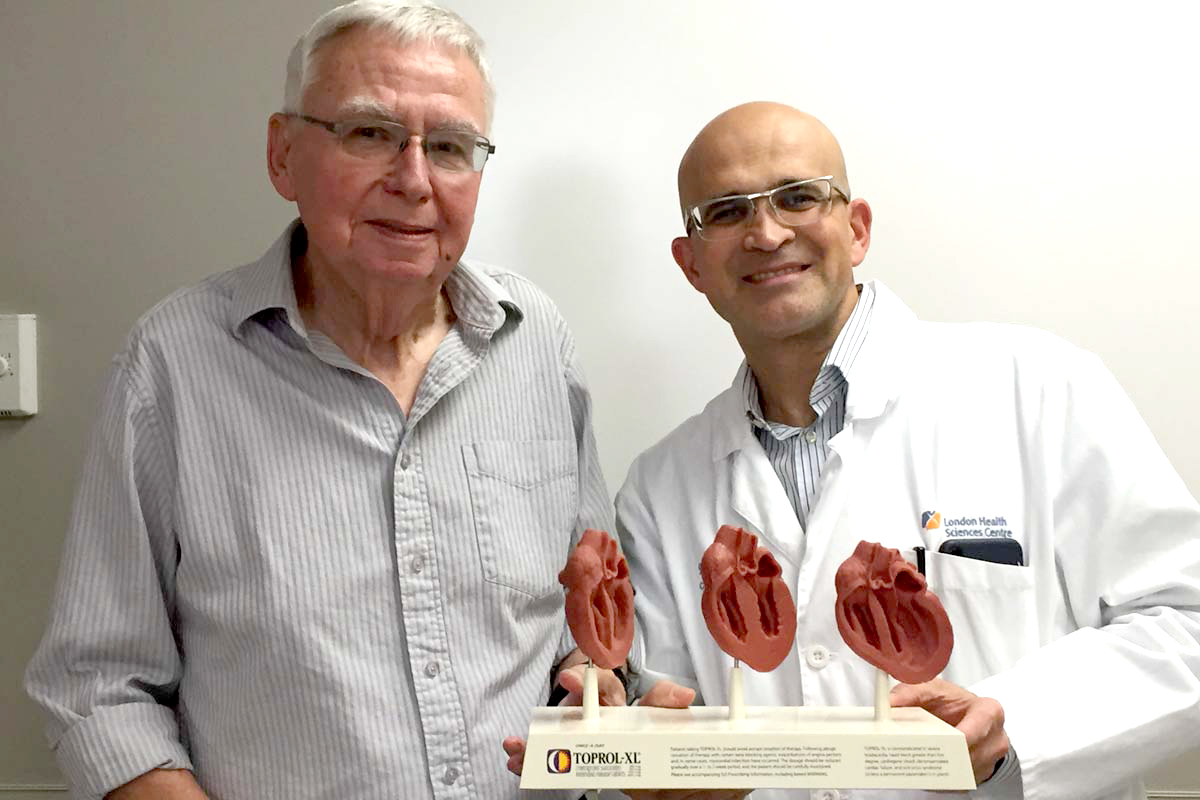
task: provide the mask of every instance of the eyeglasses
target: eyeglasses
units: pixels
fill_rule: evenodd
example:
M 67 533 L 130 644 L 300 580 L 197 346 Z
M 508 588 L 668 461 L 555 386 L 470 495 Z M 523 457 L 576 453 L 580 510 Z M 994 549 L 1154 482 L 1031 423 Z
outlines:
M 414 137 L 420 141 L 422 150 L 431 165 L 448 172 L 481 172 L 489 156 L 497 150 L 486 138 L 470 131 L 447 129 L 438 129 L 416 136 L 405 126 L 399 123 L 380 119 L 353 119 L 337 122 L 328 121 L 302 114 L 294 114 L 299 120 L 325 128 L 336 136 L 342 148 L 347 154 L 367 161 L 388 162 L 404 151 Z
M 815 223 L 829 214 L 835 194 L 848 203 L 849 195 L 833 182 L 832 176 L 823 176 L 789 183 L 766 191 L 748 194 L 723 196 L 699 203 L 687 209 L 684 214 L 685 228 L 694 228 L 701 238 L 710 241 L 732 238 L 743 234 L 756 212 L 756 199 L 766 197 L 773 216 L 780 224 L 790 227 L 799 227 Z

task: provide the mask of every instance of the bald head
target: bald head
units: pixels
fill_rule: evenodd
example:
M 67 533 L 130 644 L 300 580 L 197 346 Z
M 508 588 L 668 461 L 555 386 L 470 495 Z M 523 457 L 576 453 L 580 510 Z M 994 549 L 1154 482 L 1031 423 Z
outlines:
M 849 192 L 843 155 L 837 140 L 825 125 L 811 115 L 786 105 L 769 102 L 753 102 L 734 107 L 718 115 L 701 130 L 686 151 L 679 166 L 678 185 L 681 208 L 685 209 L 700 201 L 728 194 L 756 192 L 785 181 L 832 175 L 837 183 Z

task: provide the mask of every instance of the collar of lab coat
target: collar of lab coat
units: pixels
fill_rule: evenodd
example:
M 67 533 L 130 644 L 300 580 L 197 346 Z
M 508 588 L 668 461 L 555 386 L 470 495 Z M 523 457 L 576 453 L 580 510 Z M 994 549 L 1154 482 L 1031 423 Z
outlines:
M 903 360 L 898 357 L 908 345 L 917 319 L 914 313 L 878 279 L 871 282 L 876 295 L 869 332 L 847 380 L 848 384 L 846 423 L 880 416 L 896 396 L 900 384 L 898 370 L 902 368 Z M 711 438 L 713 461 L 719 461 L 733 452 L 758 445 L 746 416 L 740 387 L 735 377 L 733 385 L 712 400 L 714 427 Z

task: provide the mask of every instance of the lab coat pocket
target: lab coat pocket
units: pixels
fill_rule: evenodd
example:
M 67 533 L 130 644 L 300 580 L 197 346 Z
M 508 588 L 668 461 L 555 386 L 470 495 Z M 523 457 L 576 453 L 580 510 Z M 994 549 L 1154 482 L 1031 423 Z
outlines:
M 968 685 L 1012 666 L 1021 656 L 1037 648 L 1039 643 L 1034 573 L 1029 567 L 994 563 L 931 551 L 927 556 L 927 574 L 929 585 L 941 600 L 954 629 L 955 645 L 943 677 L 961 685 Z
M 463 445 L 462 450 L 468 479 L 471 508 L 483 577 L 489 582 L 539 598 L 560 590 L 556 575 L 565 562 L 577 515 L 577 460 L 574 442 L 562 440 L 521 442 L 489 441 Z

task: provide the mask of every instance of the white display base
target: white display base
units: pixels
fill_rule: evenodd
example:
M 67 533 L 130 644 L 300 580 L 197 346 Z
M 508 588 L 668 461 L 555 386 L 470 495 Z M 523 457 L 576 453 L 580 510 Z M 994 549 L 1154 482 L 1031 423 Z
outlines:
M 745 706 L 743 719 L 731 720 L 728 706 L 671 709 L 632 706 L 599 708 L 598 718 L 585 719 L 582 707 L 540 707 L 533 711 L 520 785 L 522 789 L 745 788 L 874 788 L 963 790 L 976 788 L 964 736 L 955 729 L 922 709 L 909 707 L 891 709 L 890 719 L 877 719 L 874 707 L 785 707 Z

